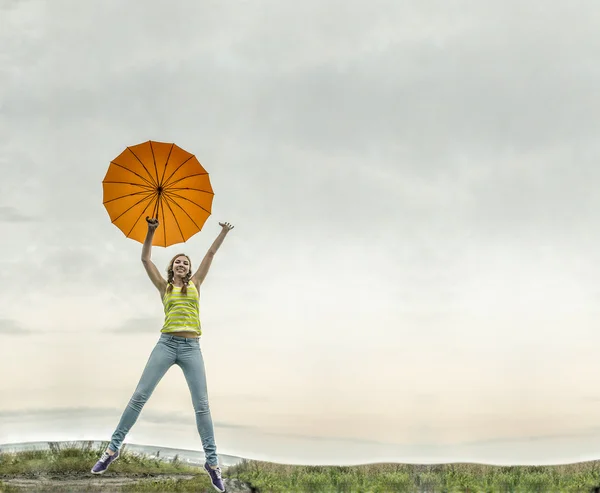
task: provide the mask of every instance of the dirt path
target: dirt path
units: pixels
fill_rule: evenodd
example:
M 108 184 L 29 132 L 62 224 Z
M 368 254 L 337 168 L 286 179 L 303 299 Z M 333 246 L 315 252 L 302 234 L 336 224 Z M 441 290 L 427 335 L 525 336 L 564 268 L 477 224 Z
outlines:
M 114 492 L 116 488 L 135 483 L 139 484 L 163 480 L 189 480 L 196 476 L 190 474 L 168 475 L 159 475 L 143 477 L 120 474 L 116 476 L 68 476 L 28 477 L 4 478 L 0 479 L 3 484 L 21 488 L 25 491 L 71 492 L 102 493 Z M 227 493 L 251 493 L 251 488 L 236 480 L 225 479 Z
M 125 475 L 101 477 L 103 476 L 56 476 L 28 478 L 19 477 L 2 479 L 2 483 L 30 490 L 45 489 L 54 489 L 58 490 L 63 489 L 86 491 L 89 489 L 94 489 L 110 491 L 111 488 L 127 485 L 133 483 L 139 483 L 157 480 L 178 479 L 190 479 L 194 477 L 194 475 L 160 475 L 149 477 L 129 476 Z

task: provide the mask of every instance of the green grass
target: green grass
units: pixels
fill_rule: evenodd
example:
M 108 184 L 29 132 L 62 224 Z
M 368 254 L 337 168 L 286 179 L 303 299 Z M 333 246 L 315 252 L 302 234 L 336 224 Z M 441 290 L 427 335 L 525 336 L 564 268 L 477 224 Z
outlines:
M 590 492 L 600 484 L 600 461 L 596 461 L 557 466 L 490 466 L 474 464 L 420 465 L 392 464 L 380 464 L 356 466 L 295 466 L 245 460 L 238 465 L 228 468 L 223 475 L 250 485 L 259 493 L 401 493 L 405 492 L 434 493 L 544 493 L 559 492 L 569 493 Z M 66 446 L 51 444 L 50 450 L 25 451 L 18 453 L 0 453 L 0 493 L 15 493 L 23 490 L 2 483 L 2 479 L 13 477 L 51 477 L 80 478 L 91 477 L 89 470 L 106 447 L 106 443 L 95 449 L 89 444 Z M 105 475 L 114 477 L 127 476 L 147 480 L 117 488 L 111 491 L 130 492 L 191 492 L 211 490 L 209 480 L 200 467 L 187 465 L 176 460 L 166 461 L 128 452 L 125 445 L 119 458 Z M 193 474 L 194 479 L 168 479 L 161 476 Z
M 49 443 L 50 450 L 35 450 L 12 453 L 0 453 L 0 493 L 12 493 L 25 491 L 22 489 L 7 485 L 1 479 L 16 478 L 32 478 L 47 477 L 71 479 L 92 478 L 90 470 L 109 443 L 104 443 L 94 449 L 90 442 L 81 443 L 61 445 L 57 443 Z M 105 476 L 124 476 L 142 479 L 147 478 L 143 483 L 124 486 L 115 489 L 114 491 L 178 491 L 205 491 L 211 487 L 208 477 L 200 467 L 186 464 L 176 459 L 168 461 L 128 452 L 125 444 L 121 450 L 121 456 L 110 467 Z M 177 475 L 197 475 L 193 480 L 169 479 L 163 480 L 160 476 Z
M 50 450 L 34 450 L 15 453 L 0 453 L 0 476 L 24 476 L 28 477 L 43 475 L 73 475 L 85 473 L 89 473 L 91 468 L 106 448 L 107 442 L 96 448 L 92 448 L 91 443 L 86 442 L 82 444 L 65 445 L 61 446 L 57 443 L 50 443 Z M 144 476 L 150 474 L 198 474 L 199 468 L 176 461 L 167 462 L 128 452 L 125 445 L 121 450 L 121 457 L 110 466 L 110 473 L 120 473 Z
M 348 467 L 336 466 L 290 466 L 254 461 L 245 461 L 227 470 L 227 476 L 237 478 L 257 488 L 260 493 L 328 492 L 335 493 L 399 493 L 408 492 L 447 493 L 540 493 L 563 492 L 567 493 L 590 492 L 600 484 L 600 461 L 557 466 L 514 466 L 510 467 L 469 464 L 425 465 L 381 464 Z
M 19 493 L 23 490 L 10 486 L 0 481 L 0 493 Z

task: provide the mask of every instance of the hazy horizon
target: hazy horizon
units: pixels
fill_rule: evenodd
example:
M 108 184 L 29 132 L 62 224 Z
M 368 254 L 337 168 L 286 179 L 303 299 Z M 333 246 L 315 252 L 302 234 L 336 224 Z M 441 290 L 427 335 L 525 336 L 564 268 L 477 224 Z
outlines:
M 143 11 L 113 0 L 81 2 L 0 1 L 0 168 L 0 373 L 0 441 L 109 440 L 163 326 L 161 299 L 140 263 L 141 246 L 112 225 L 102 203 L 102 181 L 110 161 L 127 146 L 150 140 L 172 142 L 195 155 L 209 173 L 214 193 L 213 212 L 200 232 L 183 245 L 153 249 L 152 258 L 162 273 L 173 254 L 187 252 L 196 267 L 226 220 L 235 226 L 218 252 L 201 291 L 202 346 L 218 452 L 280 462 L 463 461 L 526 463 L 600 458 L 600 390 L 596 390 L 600 259 L 599 131 L 598 5 L 590 0 L 567 4 L 425 0 L 421 2 L 313 0 L 293 5 L 272 0 L 215 2 L 149 0 Z M 181 371 L 173 367 L 160 383 L 127 439 L 200 450 L 189 393 Z

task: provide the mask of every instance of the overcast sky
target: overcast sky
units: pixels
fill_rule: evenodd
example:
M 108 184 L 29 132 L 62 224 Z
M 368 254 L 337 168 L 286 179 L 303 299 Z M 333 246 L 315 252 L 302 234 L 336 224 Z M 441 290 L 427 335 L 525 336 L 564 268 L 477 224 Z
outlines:
M 600 72 L 598 68 L 600 8 L 596 2 L 379 0 L 145 1 L 144 6 L 116 1 L 0 0 L 0 373 L 0 443 L 60 439 L 109 439 L 163 326 L 162 304 L 140 261 L 141 246 L 112 225 L 102 202 L 102 181 L 111 160 L 127 146 L 151 140 L 173 142 L 195 155 L 209 173 L 214 193 L 213 212 L 201 231 L 185 244 L 153 249 L 153 260 L 163 273 L 172 255 L 185 251 L 196 268 L 225 220 L 235 225 L 216 256 L 201 293 L 202 344 L 219 452 L 285 462 L 343 462 L 467 460 L 494 463 L 550 463 L 600 457 L 600 405 L 598 344 L 600 181 Z M 174 367 L 159 385 L 128 438 L 129 442 L 200 449 L 189 393 L 181 371 Z

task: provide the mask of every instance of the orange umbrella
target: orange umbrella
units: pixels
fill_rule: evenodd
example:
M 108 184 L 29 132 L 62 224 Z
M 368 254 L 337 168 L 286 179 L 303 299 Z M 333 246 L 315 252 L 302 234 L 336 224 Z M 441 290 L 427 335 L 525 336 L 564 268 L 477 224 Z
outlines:
M 112 221 L 127 237 L 143 243 L 147 233 L 146 217 L 150 216 L 158 219 L 160 224 L 154 235 L 153 245 L 165 247 L 186 241 L 201 229 L 210 214 L 214 195 L 207 172 L 194 155 L 171 143 L 149 141 L 127 148 L 111 162 L 103 182 L 103 203 Z

